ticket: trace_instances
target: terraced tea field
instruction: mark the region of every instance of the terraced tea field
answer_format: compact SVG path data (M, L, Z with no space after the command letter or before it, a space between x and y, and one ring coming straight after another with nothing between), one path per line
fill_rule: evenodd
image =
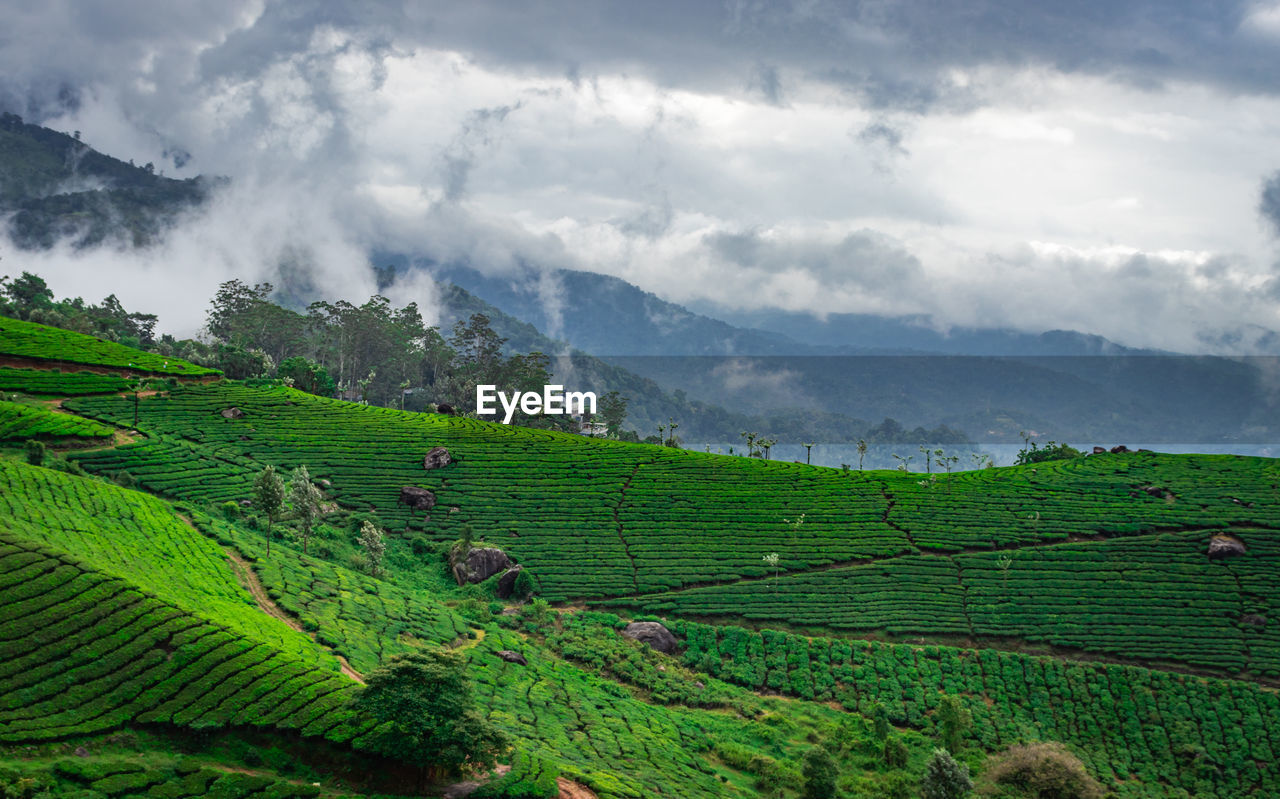
M848 795L877 797L901 789L869 721L883 706L916 774L934 743L943 696L957 696L972 718L963 749L971 760L1024 741L1064 741L1117 797L1264 796L1280 793L1275 734L1280 721L1280 468L1267 459L1135 453L941 476L837 470L700 454L338 402L279 387L224 383L178 386L138 403L136 444L68 454L91 472L133 483L160 497L0 459L0 634L18 656L0 666L0 742L56 741L151 723L179 729L258 725L354 746L365 732L345 704L359 687L338 674L337 654L366 675L392 656L430 643L464 650L486 716L516 740L516 776L491 786L526 785L545 795L557 776L573 779L602 798L797 795L800 758L815 741L835 741ZM498 543L531 572L541 598L660 614L679 639L676 656L662 656L615 634L627 621L608 613L526 606L504 616L482 588L446 589L442 556L431 547L460 538L466 525L482 541ZM282 535L267 558L259 521L239 522L254 479L267 463L284 472L305 464L332 503L324 546L304 556ZM78 776L41 764L48 779L109 794L222 789L223 773L143 766ZM389 571L381 580L346 567L340 556L364 517L374 516L390 532ZM64 408L101 422L134 425L133 398L102 394L66 400ZM226 550L250 561L257 581L294 628L263 612L237 580ZM266 775L224 789L237 795L287 795L297 787ZM398 503L402 486L427 487L437 502L426 513ZM1227 534L1244 549L1209 559L1210 540ZM422 457L437 445L448 448L453 463L427 470Z
M134 374L151 374L193 377L218 375L220 372L178 359L141 351L117 343L62 329L0 316L0 359L47 360L54 364L74 364L115 369Z
M58 396L74 396L92 394L123 392L132 387L132 381L117 376L97 374L86 372L65 372L28 369L0 368L0 391L17 392L35 395Z
M46 408L26 405L0 400L0 441L18 441L30 439L41 440L70 438L91 439L110 439L114 433L114 428L100 423L70 415L57 413Z
M894 723L925 727L944 693L962 697L973 718L972 738L987 750L1018 741L1052 739L1073 744L1094 772L1117 782L1119 796L1270 796L1280 792L1280 762L1275 757L1280 741L1280 699L1275 692L1245 681L1218 680L1120 665L1083 664L1003 652L804 637L770 630L760 632L677 621L672 626L687 641L683 660L735 684L773 690L808 699L834 700L870 716L876 703L885 707Z
M909 556L867 565L697 589L634 600L633 604L650 612L780 622L801 627L992 641L1011 638L1153 662L1174 662L1275 679L1280 673L1280 587L1280 541L1272 530L1236 529L1231 533L1250 547L1247 554L1227 560L1211 560L1206 553L1213 531L1165 534L950 556Z

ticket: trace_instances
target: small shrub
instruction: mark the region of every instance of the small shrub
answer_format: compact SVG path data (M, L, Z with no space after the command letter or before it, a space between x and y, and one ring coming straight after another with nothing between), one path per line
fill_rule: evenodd
M1024 799L1101 799L1105 793L1102 787L1087 771L1080 759L1058 742L1045 742L1014 747L989 757L980 792L984 796Z
M27 440L25 447L25 455L27 463L37 466L43 465L46 455L46 448L43 443L35 440Z

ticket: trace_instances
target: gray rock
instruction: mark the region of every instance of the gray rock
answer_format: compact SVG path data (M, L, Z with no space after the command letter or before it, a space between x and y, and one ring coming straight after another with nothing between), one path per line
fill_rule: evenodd
M1097 446L1095 445L1092 449L1092 454L1103 454L1107 453L1107 449L1101 446Z
M414 510L425 511L432 509L436 503L435 495L430 490L414 486L405 486L400 489L399 503L407 505Z
M1265 627L1267 623L1266 617L1259 614L1247 614L1241 618L1241 623L1248 626L1255 627Z
M1212 537L1208 549L1208 556L1212 559L1224 559L1244 555L1248 549L1240 539L1230 535L1220 534Z
M452 459L447 449L441 445L433 448L425 455L423 463L423 468L429 470L443 467L452 463Z
M527 666L527 660L519 653L509 650L501 650L496 653L498 657L507 662L517 664L523 666Z
M472 547L464 558L452 557L451 563L454 576L459 585L482 582L486 579L511 567L511 561L502 550L490 547Z
M1124 445L1118 445L1110 449L1110 454L1121 454L1128 453L1130 450Z
M315 481L318 486L325 489L328 489L332 487L332 484L330 480L321 478Z
M240 419L245 415L243 411L236 407L230 407L221 411L222 418L231 419Z
M655 650L667 654L674 653L678 645L677 638L663 625L656 622L632 622L622 631L622 635L645 643Z
M498 597L502 599L506 599L511 597L517 579L523 568L521 565L515 565L502 573L497 582L496 591Z

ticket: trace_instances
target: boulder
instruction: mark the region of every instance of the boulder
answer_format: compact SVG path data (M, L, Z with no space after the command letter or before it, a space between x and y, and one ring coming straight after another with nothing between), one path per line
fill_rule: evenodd
M228 419L242 419L245 413L240 409L236 407L231 407L221 411L221 417Z
M1110 449L1110 453L1115 454L1119 454L1128 453L1129 449L1124 445L1118 445Z
M324 489L328 489L332 487L332 484L330 480L321 478L315 481L318 486Z
M405 486L400 489L399 503L407 505L413 510L424 511L430 510L436 503L435 495L430 490L414 486Z
M1101 446L1094 446L1092 449L1092 454L1103 454L1107 453L1107 449Z
M1264 627L1267 623L1266 617L1259 614L1248 614L1240 618L1241 623L1247 626L1256 627Z
M502 599L506 599L511 597L517 579L523 568L521 565L515 565L502 573L498 579L496 589L497 596Z
M452 459L447 449L441 445L433 448L425 455L423 463L423 468L429 470L443 467L452 463Z
M464 558L452 557L452 570L458 584L479 583L510 568L512 564L508 557L502 550L491 547L474 547L469 550Z
M1243 542L1235 536L1222 534L1211 537L1208 549L1208 554L1211 559L1222 559L1234 557L1245 554L1247 549Z
M501 650L496 653L498 657L507 662L523 666L527 666L527 660L521 654L511 650Z
M677 638L663 625L656 622L632 622L620 633L624 636L643 642L655 650L667 654L674 653L678 645Z
M436 412L440 414L453 415L455 412L454 408L450 405L446 403L441 403L436 406Z

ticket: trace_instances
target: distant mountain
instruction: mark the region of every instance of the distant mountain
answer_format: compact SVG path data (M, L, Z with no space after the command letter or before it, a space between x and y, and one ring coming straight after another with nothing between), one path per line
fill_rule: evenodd
M1155 352L1126 348L1102 337L1073 331L1057 330L1036 334L1001 328L953 328L944 333L932 328L929 318L918 316L884 317L866 314L831 314L822 319L807 313L770 309L747 311L728 309L708 304L699 308L735 324L780 334L814 346L890 354L907 352L960 355L1005 356L1069 356L1151 354Z
M156 174L153 164L140 167L97 152L74 136L26 123L17 114L0 114L0 212L9 215L8 232L15 245L24 249L46 249L65 238L81 249L111 240L131 246L144 246L154 241L179 214L204 202L211 188L219 182L198 177L179 181Z
M554 269L507 276L487 275L468 265L413 261L402 255L375 252L372 259L376 265L426 269L439 281L455 284L486 301L585 352L600 355L727 355L813 354L822 351L779 334L736 327L719 320L697 314L617 278L589 272Z

